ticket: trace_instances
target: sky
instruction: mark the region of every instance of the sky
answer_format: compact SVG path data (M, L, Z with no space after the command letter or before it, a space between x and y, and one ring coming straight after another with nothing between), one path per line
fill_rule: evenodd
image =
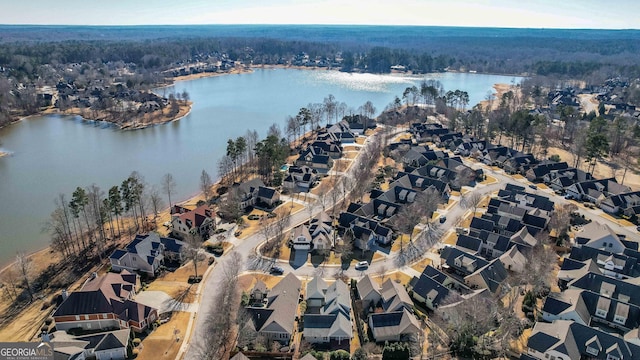
M182 0L20 0L2 0L0 24L94 25L215 24L331 24L386 25L463 26L486 27L549 28L639 29L640 0L619 0L615 1L595 0Z

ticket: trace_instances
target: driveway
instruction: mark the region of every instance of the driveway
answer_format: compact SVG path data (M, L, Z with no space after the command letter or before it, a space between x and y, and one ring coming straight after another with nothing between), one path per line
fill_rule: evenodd
M135 300L138 302L158 309L158 313L160 314L171 311L176 311L195 312L197 309L197 304L185 303L176 301L169 295L162 291L142 291L136 295Z

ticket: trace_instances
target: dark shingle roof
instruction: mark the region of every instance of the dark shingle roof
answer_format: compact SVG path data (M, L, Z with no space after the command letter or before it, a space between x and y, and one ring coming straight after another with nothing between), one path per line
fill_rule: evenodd
M529 337L527 346L530 348L543 353L545 352L561 340L557 338L542 332L539 332Z

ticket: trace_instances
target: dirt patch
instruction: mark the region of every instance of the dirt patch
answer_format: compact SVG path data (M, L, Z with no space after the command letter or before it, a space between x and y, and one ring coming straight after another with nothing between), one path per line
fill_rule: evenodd
M167 271L157 278L154 282L170 282L187 284L190 275L195 275L195 271L192 260L184 264L184 265L172 272ZM208 265L208 260L206 256L205 258L198 261L198 268L197 266L199 276L203 275L207 269ZM151 286L152 282L149 286Z
M243 292L249 292L254 286L258 280L264 282L268 289L272 289L283 277L274 276L266 274L246 274L240 276L238 286Z
M408 284L412 277L401 271L398 270L396 271L379 276L374 276L371 278L379 284L381 284L388 279L391 279L404 285Z
M491 101L484 100L479 103L485 109L490 106L492 110L498 109L502 95L509 91L513 91L514 93L518 93L519 97L522 97L519 86L509 84L499 83L493 85L495 92L493 93L494 99Z
M427 259L424 259L416 263L415 263L410 267L419 272L422 272L426 267L432 263L431 259Z
M160 291L164 292L176 300L185 303L193 303L195 300L195 295L196 291L195 286L188 284L180 282L168 281L160 281L156 280L147 287L145 291Z
M597 179L601 179L613 177L615 173L616 180L621 181L624 172L624 168L613 168L607 163L599 161L596 165L593 175ZM573 166L575 162L575 157L571 152L557 147L549 147L548 152L549 156L554 155L558 155L561 161L568 162L569 166ZM631 170L628 170L624 179L624 184L630 187L634 190L640 190L640 174L639 174ZM582 170L586 170L585 167L587 165L582 165Z
M191 314L186 312L174 312L168 322L161 325L142 341L137 359L142 360L175 359L182 344Z
M45 310L41 310L44 302L43 300L36 300L25 308L22 312L9 323L4 325L0 331L0 338L3 341L29 341L31 340L40 333L40 329L44 322L53 311L53 307L50 307Z

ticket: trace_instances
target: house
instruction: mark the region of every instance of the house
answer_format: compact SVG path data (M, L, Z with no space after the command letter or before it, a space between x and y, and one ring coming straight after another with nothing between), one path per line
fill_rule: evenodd
M334 161L332 157L325 153L320 148L308 147L303 151L301 152L299 156L295 161L295 165L301 167L306 166L314 170L317 174L322 175L326 175L332 167Z
M368 273L367 275L357 282L356 286L359 298L362 302L362 307L367 313L369 308L375 308L380 301L381 297L379 286L372 278Z
M532 182L542 182L549 173L553 171L564 170L570 168L566 162L558 162L544 161L531 168L527 171L525 175L528 180Z
M610 196L631 192L631 189L627 186L618 184L615 178L606 178L608 179L593 180L580 182L573 184L565 189L566 193L575 199L592 202L593 203L598 204Z
M538 163L538 162L532 154L524 154L519 152L514 154L509 158L503 162L502 166L504 170L508 173L513 174L526 174L526 172Z
M288 174L283 181L282 187L291 191L296 192L300 191L303 192L307 192L317 183L318 179L317 171L307 166L290 166L288 169Z
M384 311L388 313L391 312L401 311L403 309L412 310L413 306L413 303L405 288L400 284L388 278L383 284L380 292L381 298L381 304Z
M290 239L292 247L297 250L315 250L330 249L333 244L334 232L332 224L332 219L324 212L322 212L317 215L307 224L300 225L293 229Z
M304 323L303 338L311 343L336 343L340 346L344 341L348 344L353 336L351 322L351 301L350 292L346 284L340 280L337 280L327 288L322 301L322 305L318 308L307 307L307 312L304 316ZM311 299L307 293L308 305ZM316 291L312 296L318 295Z
M315 277L307 284L306 293L307 308L314 307L320 307L324 304L325 296L328 286L324 280L320 277Z
M506 252L499 257L500 262L502 263L504 267L507 271L511 271L517 273L521 273L526 270L527 259L523 254L518 248L519 247L514 246Z
M640 191L635 192L631 192L614 195L608 197L604 200L600 202L599 207L604 211L608 213L613 214L623 213L624 215L631 216L637 215L636 210L637 207L640 206Z
M536 322L527 343L526 355L534 359L545 360L553 358L558 360L581 359L585 358L594 359L620 360L625 359L640 359L640 348L634 341L610 334L597 328L591 327L569 320L557 320L552 323Z
M303 224L296 227L291 233L290 239L292 246L295 250L311 250L311 243L312 239L307 226Z
M622 301L630 303L637 306L640 306L640 299L637 295L640 291L640 286L631 281L631 282L620 279L609 277L599 272L588 272L581 277L574 280L568 284L569 288L582 289L591 291L608 297L614 299L618 299Z
M172 217L171 221L172 227L172 235L182 239L190 237L193 232L200 236L203 241L208 239L215 227L215 215L209 206L205 204L198 207L196 209L183 211L187 209L181 208L180 212L172 213ZM174 209L179 209L176 205Z
M75 336L68 334L64 331L60 330L54 332L50 334L43 334L42 341L49 342L53 345L54 359L67 359L82 360L86 359L107 360L122 360L127 359L127 349L130 338L130 329L121 329L112 331L95 333L89 335Z
M253 325L258 334L266 339L270 342L276 341L282 344L288 344L293 335L300 291L302 283L293 273L289 273L267 293L262 306L250 306L246 308L251 315Z
M109 256L112 271L118 271L127 270L131 272L141 272L153 277L164 262L165 254L171 259L180 259L180 252L184 243L178 240L169 238L161 238L156 232L152 232L147 235L138 235L128 244L122 249L117 249Z
M575 240L577 246L585 246L597 249L602 249L614 253L622 253L626 247L617 234L607 225L596 221L593 221L585 225L580 233L576 235Z
M640 307L623 300L611 298L605 295L582 289L569 289L561 293L550 293L545 300L542 310L542 316L545 321L551 322L555 320L572 320L584 325L604 328L611 332L621 332L625 334L634 329L640 328Z
M487 148L487 143L484 139L480 141L465 141L460 144L453 153L455 154L459 154L463 156L469 156L475 152L482 152Z
M445 246L441 251L440 255L441 261L441 266L445 269L453 272L459 275L464 276L470 275L474 273L479 269L483 268L490 263L479 257L463 252L463 251L451 246Z
M492 293L496 293L499 290L502 283L506 279L508 274L502 263L499 259L495 259L471 274L464 277L465 284L473 289L489 289Z
M138 276L124 269L120 274L114 273L108 273L99 277L94 274L92 278L85 283L81 289L68 295L63 290L63 301L53 314L57 330L68 330L74 328L81 328L85 330L111 329L115 328L120 329L129 328L137 332L143 331L158 318L157 309L144 305L132 300L139 286Z
M597 266L597 270L605 275L622 279L632 278L636 278L640 277L640 253L635 250L627 248L621 253L613 253L604 248L600 249L586 246L573 246L568 259L579 262L593 261Z
M414 315L407 308L403 308L398 311L369 314L368 324L371 332L376 342L395 341L404 341L412 339L421 331L420 324Z
M330 249L334 244L335 233L333 227L333 219L329 215L324 212L319 212L309 223L308 229L311 236L313 248L317 250Z
M258 189L257 198L256 202L254 206L267 209L272 209L277 206L280 200L280 193L276 189L269 187L264 186L260 186Z
M279 192L273 188L267 187L264 184L258 177L257 178L243 182L234 189L239 199L241 207L246 208L252 206L259 206L263 208L272 208L278 204L280 197Z
M352 234L354 241L354 246L363 250L367 250L371 248L375 242L385 245L387 245L391 242L393 234L391 229L381 224L378 221L347 212L344 212L340 214L338 222L343 232L349 232Z
M413 277L409 284L410 293L413 298L419 302L425 304L428 309L435 311L440 304L449 294L451 290L440 282L438 277L431 277L426 274L427 270L426 267L420 277ZM443 272L442 274L446 279L447 277Z

